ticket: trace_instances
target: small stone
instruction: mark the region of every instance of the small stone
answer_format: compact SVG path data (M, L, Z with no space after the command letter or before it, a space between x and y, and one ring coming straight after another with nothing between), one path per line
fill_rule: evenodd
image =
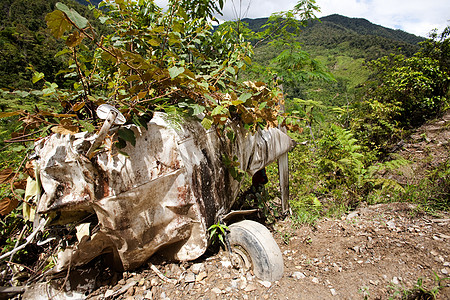
M109 289L105 292L104 297L107 298L113 295L114 293L114 291Z
M193 264L190 268L190 269L193 273L197 275L198 273L199 275L200 271L204 270L204 265L201 263L195 263L197 264Z
M298 280L304 278L306 278L306 274L305 276L304 273L300 272L294 272L292 275L292 277Z
M231 283L231 288L234 289L238 289L239 284L240 280L238 279L234 279L236 280L232 280Z
M398 285L400 283L398 278L397 277L393 277L392 282L393 284Z
M240 280L240 283L239 288L242 290L246 288L247 286L247 280L246 278L242 276Z
M446 268L442 268L444 269L441 269L441 273L445 275L449 274L449 272Z
M313 277L312 280L313 283L318 284L319 284L319 279L315 277Z
M224 268L230 268L232 265L231 261L227 260L222 260L221 263Z
M446 267L450 266L450 262L445 262L444 261L443 266Z
M249 284L245 287L244 291L247 292L251 292L257 289L257 287L253 284L251 284L253 283Z
M376 286L380 283L379 280L374 280L376 281L372 280L369 280L369 283Z
M196 281L199 282L206 278L207 277L207 273L204 271L200 272L196 277Z
M332 296L336 296L337 294L336 290L332 288L331 287L330 291L332 295Z
M359 264L361 264L365 261L361 260L358 260L357 263Z
M438 252L434 250L431 250L430 253L431 255L436 256L438 255Z
M442 240L440 238L434 235L433 234L433 239L438 241Z
M153 294L151 290L147 290L144 296L144 299L153 299ZM106 299L106 296L105 297Z
M216 294L221 294L222 292L222 290L216 287L214 288L212 288L211 291Z
M190 272L186 274L185 278L185 282L188 283L194 282L196 281L196 277L194 273L193 273Z
M389 229L394 230L396 228L395 223L393 220L391 220L386 223Z
M262 285L267 288L270 288L272 284L272 283L268 281L258 280L258 282Z

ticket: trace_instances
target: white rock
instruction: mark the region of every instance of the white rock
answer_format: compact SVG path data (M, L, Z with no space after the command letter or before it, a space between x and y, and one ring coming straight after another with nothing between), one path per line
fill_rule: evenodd
M392 282L393 284L398 285L400 283L398 278L397 277L393 277Z
M244 291L249 292L251 292L257 289L257 287L253 284L249 284L244 290Z
M315 277L313 277L312 280L313 283L318 284L319 284L319 279Z
M104 298L105 297L106 298L112 296L114 293L114 291L109 289L105 292Z
M271 285L271 282L267 281L259 280L257 281L262 285L267 288L271 287L272 283Z
M185 282L189 283L191 282L195 282L196 277L194 273L192 273L188 272L190 273L186 274L185 278Z
M247 280L243 275L240 280L240 284L239 287L241 290L246 288L247 286Z
M215 287L210 290L216 294L221 294L222 292L222 290L216 287Z
M388 227L388 228L392 230L396 228L395 222L392 220L391 220L386 223Z
M332 296L336 296L337 295L337 291L336 293L335 289L331 288L330 291L332 295Z
M204 269L204 267L203 263L196 263L194 264L190 267L190 270L195 274L197 274Z
M230 268L232 265L231 261L227 260L222 260L221 262L222 266L226 268Z
M441 273L445 275L449 274L449 272L446 268L442 268L444 269L441 269Z
M305 273L299 272L294 272L292 275L292 277L298 280L299 279L305 278L307 276L303 274Z

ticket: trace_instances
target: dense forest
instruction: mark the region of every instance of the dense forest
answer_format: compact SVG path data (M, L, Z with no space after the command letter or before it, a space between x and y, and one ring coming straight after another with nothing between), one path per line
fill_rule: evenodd
M34 205L24 201L27 178L35 176L32 167L26 161L35 140L53 133L72 134L82 131L96 132L101 125L94 112L97 105L111 103L124 114L127 123L144 127L153 111L164 111L175 118L205 115L201 122L205 128L216 127L218 132L233 140L233 134L227 126L229 120L240 120L250 132L279 125L287 127L298 145L290 154L291 216L294 223L313 223L322 216L336 217L364 203L371 204L386 201L412 201L430 210L449 210L450 160L446 156L415 183L397 182L392 174L410 162L395 154L413 130L448 110L450 102L450 26L442 32L431 31L428 39L373 24L366 20L335 15L314 19L314 5L302 12L301 2L291 11L262 19L245 19L218 25L210 21L223 5L222 1L204 1L197 7L194 1L180 1L165 13L150 0L134 2L122 1L97 8L98 1L90 1L92 5L86 6L86 1L28 0L4 0L0 5L0 170L0 201L2 253L9 252L22 237L21 230L31 232L34 226L25 217L25 207ZM260 217L271 223L284 215L275 199L279 198L277 166L272 165L267 170L269 181L265 190L246 200L246 206L260 208ZM251 179L239 170L239 164L229 158L224 163L237 178L248 184ZM133 142L134 134L122 128L116 147ZM15 263L32 265L34 257L26 256L24 250L15 255ZM276 104L285 100L286 113Z

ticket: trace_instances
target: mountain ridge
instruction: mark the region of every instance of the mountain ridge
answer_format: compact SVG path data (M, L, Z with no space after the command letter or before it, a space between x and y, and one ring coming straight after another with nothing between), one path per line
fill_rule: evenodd
M343 32L361 35L369 35L378 36L414 45L415 45L427 39L404 31L399 29L393 29L375 24L364 18L353 18L344 16L337 14L332 14L309 22L308 25L302 31L306 33L314 28L318 26L334 28ZM269 19L267 18L253 18L255 19L245 18L241 20L248 24L249 28L254 31L260 31L261 26Z

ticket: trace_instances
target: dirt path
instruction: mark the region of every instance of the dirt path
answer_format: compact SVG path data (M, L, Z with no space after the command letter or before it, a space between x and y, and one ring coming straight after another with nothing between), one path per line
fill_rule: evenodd
M449 277L450 269L450 215L444 213L437 216L419 214L413 205L393 203L360 208L339 220L325 219L319 221L315 227L307 226L296 228L288 221L278 223L273 229L275 237L283 253L285 269L283 278L273 283L263 282L254 277L250 271L245 273L232 268L226 254L222 252L205 257L195 262L181 263L169 263L155 257L152 261L163 279L149 265L133 273L115 274L108 271L95 275L97 288L93 290L93 284L83 284L88 299L171 299L366 299L386 299L400 297L404 291L412 289L418 282L419 278L423 278L423 287L430 289L437 286L434 273L441 278ZM437 299L450 299L450 280L444 280ZM81 275L88 283L88 274Z

